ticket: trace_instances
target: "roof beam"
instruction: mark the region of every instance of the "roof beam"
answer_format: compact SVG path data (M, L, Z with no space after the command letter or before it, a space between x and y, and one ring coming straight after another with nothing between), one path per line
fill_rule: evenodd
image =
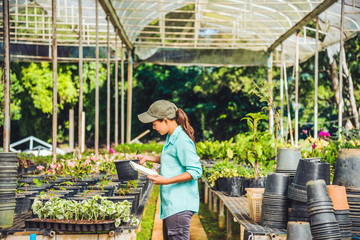
M111 22L115 29L118 29L118 33L121 40L127 47L127 48L131 50L135 47L133 45L126 34L126 33L119 19L115 9L112 4L111 1L112 0L98 0L102 7L106 15L108 15Z
M268 48L267 52L269 53L275 50L276 47L278 46L297 31L299 30L324 11L337 1L338 0L325 0L325 1L318 5L313 11L308 14L296 24L286 32L282 35Z

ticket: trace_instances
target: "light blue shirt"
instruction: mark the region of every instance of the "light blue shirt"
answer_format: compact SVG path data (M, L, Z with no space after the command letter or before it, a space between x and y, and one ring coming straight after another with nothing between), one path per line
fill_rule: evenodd
M163 219L180 212L188 210L198 213L199 207L199 196L197 179L202 176L202 169L199 156L196 153L196 148L193 142L183 130L180 124L174 131L171 136L167 135L166 141L161 154L161 160L160 175L169 178L177 176L187 171L191 175L193 179L186 182L170 184L168 185L161 185L160 190L161 203L160 214L161 219Z

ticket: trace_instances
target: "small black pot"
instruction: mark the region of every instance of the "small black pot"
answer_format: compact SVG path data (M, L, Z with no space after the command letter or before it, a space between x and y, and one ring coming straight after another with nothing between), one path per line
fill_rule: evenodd
M267 179L265 187L265 193L271 194L274 195L280 195L285 196L287 195L289 179L289 176L277 173L270 173L267 177Z
M287 240L312 240L312 238L310 226L308 222L295 222L289 221L287 225Z
M139 175L137 171L132 168L130 164L130 161L137 163L139 162L139 159L135 159L131 160L128 160L114 161L116 168L119 180L137 180Z
M322 179L318 179L320 180L312 180L307 182L306 184L306 188L308 200L308 205L309 203L324 202L331 202L331 200L329 196L325 181Z
M228 191L227 178L219 178L217 179L218 183L218 190L221 191L227 192Z
M252 188L265 188L266 178L264 177L260 177L256 179L251 178L253 179L248 179L250 180L249 182L249 186L247 187Z
M242 192L241 191L242 189L243 177L232 177L227 179L227 188L229 196L233 197L237 197L241 196Z

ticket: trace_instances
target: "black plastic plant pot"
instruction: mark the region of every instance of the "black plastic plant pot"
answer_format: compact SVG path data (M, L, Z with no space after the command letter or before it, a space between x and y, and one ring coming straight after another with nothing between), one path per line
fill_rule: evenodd
M269 174L268 174L266 183L265 188L265 193L275 195L287 195L288 187L289 177L283 174L275 173L271 173Z
M291 186L289 187L288 196L291 199L303 202L307 202L306 185L307 181L313 180L324 179L327 186L330 182L330 167L329 163L327 163L320 161L320 158L307 158L305 159L300 159L297 170L295 178Z
M266 180L266 178L264 177L259 177L256 179L250 179L249 184L249 186L247 187L252 188L265 188Z
M249 188L250 180L249 178L245 178L244 177L243 182L242 186L243 184L241 191L243 196L244 195L246 194L246 190L244 189Z
M359 172L360 166L360 149L342 149L338 151L335 170L334 174L333 183L335 185L339 185L343 186L350 187L360 188L360 176Z
M325 224L336 223L337 225L337 219L336 221L335 214L332 212L323 212L325 213L320 213L312 215L310 218L310 222L311 226L315 226Z
M131 167L130 162L131 161L138 163L139 161L139 159L134 159L132 160L126 160L114 161L116 168L119 180L121 181L124 180L137 180L139 175L137 171L136 171Z
M232 197L237 197L241 196L242 185L243 181L243 177L232 177L227 179L227 185L228 195Z
M306 187L308 202L308 204L314 202L324 201L326 202L330 201L331 203L331 200L329 196L325 181L322 179L318 179L320 180L311 180L306 183Z
M17 166L18 160L18 153L14 152L1 152L0 155L0 161L2 166Z
M218 190L221 191L227 192L228 188L226 187L228 186L227 182L227 178L220 178L216 179L218 180Z
M278 150L278 154L276 171L280 171L284 170L289 171L289 170L296 171L299 161L301 158L301 152L299 148L281 148L279 149Z

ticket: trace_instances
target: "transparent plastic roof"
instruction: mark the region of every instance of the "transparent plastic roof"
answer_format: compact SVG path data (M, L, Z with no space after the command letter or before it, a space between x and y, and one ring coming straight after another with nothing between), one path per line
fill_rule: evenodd
M139 61L152 62L162 64L203 65L226 65L236 66L265 65L268 57L267 51L282 35L286 33L296 25L307 25L304 17L323 5L335 0L316 1L308 0L271 0L98 0L102 2L110 2L128 38L135 48L135 52ZM51 45L51 0L10 0L11 42L15 44L26 45L40 45L47 46ZM78 43L78 0L57 0L58 45L76 47ZM323 12L319 12L320 34L320 50L332 45L338 44L340 36L340 22L341 0L333 4ZM95 0L83 0L83 46L88 49L88 58L93 58L92 50L95 45ZM345 0L344 31L345 40L353 37L360 32L360 0ZM300 60L304 61L315 54L315 28L307 26L301 29L299 37L299 46ZM294 33L283 42L287 64L292 66L295 56L296 38ZM99 4L100 43L102 47L106 46L106 15ZM275 48L274 55L274 64L280 64L280 45ZM115 48L115 37L114 28L110 26L110 39L112 47ZM77 58L76 51L68 51L67 55L62 58Z

